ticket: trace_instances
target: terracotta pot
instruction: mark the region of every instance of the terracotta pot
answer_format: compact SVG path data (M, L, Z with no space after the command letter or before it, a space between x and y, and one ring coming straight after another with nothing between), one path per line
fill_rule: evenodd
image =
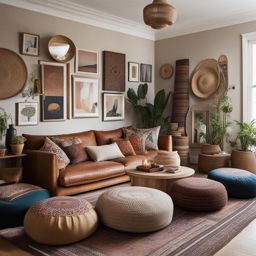
M13 154L18 155L22 154L23 148L24 148L24 144L11 144L10 147L11 145L12 152Z
M180 165L180 156L179 156L177 151L168 152L166 151L159 151L158 154L155 159L155 162L162 165L169 167L179 167Z
M251 172L256 173L256 156L254 152L249 151L245 151L233 150L231 156L231 167L234 168L243 169Z
M205 144L203 144L201 148L201 152L202 154L206 154L210 155L217 154L221 152L221 149L219 145Z

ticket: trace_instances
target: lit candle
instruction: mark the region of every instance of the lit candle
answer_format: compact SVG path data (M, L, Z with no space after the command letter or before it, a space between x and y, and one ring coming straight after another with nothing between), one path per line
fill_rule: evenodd
M150 160L149 162L146 158L143 162L143 167L146 168L150 168L151 166Z

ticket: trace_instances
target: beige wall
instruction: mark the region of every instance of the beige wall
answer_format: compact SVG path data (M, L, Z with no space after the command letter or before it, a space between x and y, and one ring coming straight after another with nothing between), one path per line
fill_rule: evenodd
M229 72L229 85L235 85L235 90L229 90L228 94L231 98L234 106L234 109L231 115L231 120L241 120L242 110L242 57L241 38L241 34L249 32L256 31L256 22L251 22L238 25L212 30L178 37L164 40L157 41L155 47L155 62L156 86L155 91L163 88L173 91L174 83L174 77L170 80L167 81L160 78L159 71L160 66L165 63L171 63L175 68L175 61L179 59L189 58L190 62L190 74L191 74L196 65L202 60L208 58L213 58L217 59L222 54L227 55L229 63L228 66ZM196 98L190 92L190 104L200 103L205 102ZM187 127L188 125L190 134L191 121L189 119ZM234 126L234 135L237 128ZM171 105L169 105L169 112L170 114Z
M57 34L62 34L72 39L76 46L79 48L99 51L101 56L102 50L107 50L126 54L126 62L131 61L142 63L154 64L154 42L149 40L139 38L108 30L103 29L42 14L0 4L0 47L7 48L19 53L19 41L18 32L25 32L37 34L41 36L40 54L39 58L29 56L21 55L27 66L29 73L34 70L38 70L38 60L51 60L47 48L47 44L50 37ZM44 123L40 122L38 126L17 127L19 133L48 134L52 134L65 133L93 129L112 129L126 125L131 124L133 119L132 109L127 104L125 121L107 122L101 122L101 105L100 108L100 118L91 118L71 120L63 122L50 122ZM7 100L0 100L0 107L5 108L7 112L15 116L15 102L25 101L20 95ZM137 88L138 83L129 83L127 76L127 63L126 68L126 90L130 87ZM149 95L152 99L154 92L154 88L153 84L149 86ZM102 58L100 57L100 82L101 84L102 70ZM73 73L74 59L71 62L71 73Z

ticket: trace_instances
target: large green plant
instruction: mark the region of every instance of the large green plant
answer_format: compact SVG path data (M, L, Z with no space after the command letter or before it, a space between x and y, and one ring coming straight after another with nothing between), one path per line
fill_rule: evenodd
M226 136L227 138L231 135L232 129L231 127L232 123L227 121L228 115L232 112L233 108L232 106L231 99L227 96L226 95L223 99L219 100L215 106L214 105L213 110L210 114L210 132L208 141L210 144L223 145L224 139Z
M237 139L235 139L240 141L240 143L242 152L243 151L249 151L253 149L253 147L256 147L256 120L252 120L250 123L234 121L239 125L240 129L237 135Z
M139 114L144 128L151 128L156 126L160 124L162 129L162 132L165 132L167 125L170 121L170 117L169 116L165 117L163 117L163 113L165 109L171 94L171 92L167 93L166 94L164 89L157 92L154 99L154 103L149 103L146 96L148 91L148 85L146 84L140 84L137 90L137 94L134 89L130 88L129 89L127 93L128 99L128 100L132 105L136 112Z

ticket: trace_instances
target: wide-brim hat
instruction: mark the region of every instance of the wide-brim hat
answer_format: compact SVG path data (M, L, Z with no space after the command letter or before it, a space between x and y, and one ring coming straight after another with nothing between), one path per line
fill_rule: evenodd
M220 83L220 69L217 60L213 59L206 59L198 64L195 69L192 76L191 83L191 87L194 94L196 96L203 99L207 99L208 98L216 93L219 87Z

